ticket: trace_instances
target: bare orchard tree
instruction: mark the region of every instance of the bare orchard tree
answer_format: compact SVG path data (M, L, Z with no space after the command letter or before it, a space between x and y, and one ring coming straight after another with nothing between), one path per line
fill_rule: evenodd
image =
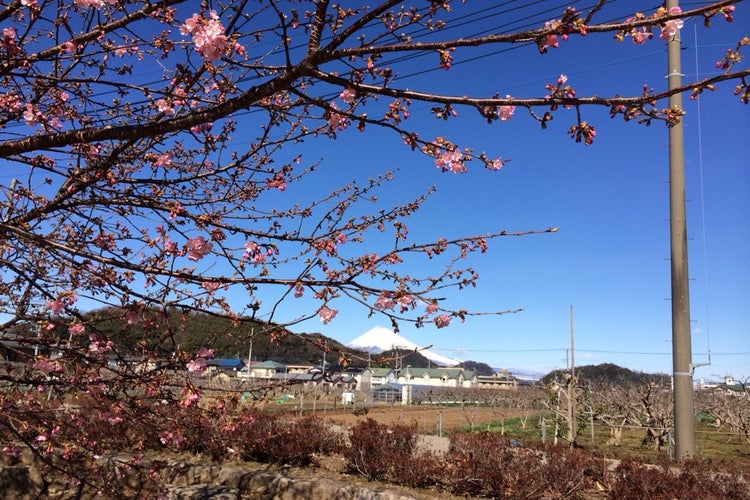
M718 432L724 430L728 431L735 440L743 440L750 445L750 391L747 380L744 381L730 386L726 385L712 390L707 389L699 391L696 395L696 411L703 413L711 417Z
M478 272L461 264L463 256L484 251L494 238L556 231L550 227L512 233L494 229L485 234L452 239L436 234L424 242L409 239L408 222L432 191L417 194L387 207L374 202L396 175L386 167L381 175L320 189L312 180L321 158L304 145L360 132L362 143L379 130L394 135L394 146L410 149L444 172L463 173L471 163L498 171L505 159L411 128L409 119L414 103L423 103L442 123L464 107L488 123L508 122L521 109L543 127L564 110L574 117L568 133L576 141L589 145L596 137L595 125L584 118L584 111L597 107L624 121L675 124L684 112L663 107L664 100L673 93L697 93L731 81L741 101L748 103L747 70L737 68L747 37L723 56L715 73L671 91L635 90L633 95L579 95L564 75L540 88L538 97L473 96L460 86L446 93L403 85L399 79L415 55L430 54L435 66L448 71L458 53L465 58L484 47L527 43L542 58L569 38L586 36L590 43L645 42L655 34L666 40L677 35L685 18L732 18L733 0L705 3L685 11L661 8L609 23L605 0L584 13L568 7L548 22L524 31L475 35L462 31L457 12L470 7L445 1L384 1L370 5L317 1L43 0L13 0L0 5L0 273L0 321L4 359L14 360L0 374L13 396L0 398L0 441L19 443L55 465L58 457L92 457L126 439L128 447L184 447L188 436L157 417L195 408L201 391L191 376L204 371L211 349L181 349L177 335L191 312L226 317L239 324L261 320L269 325L263 333L276 338L306 319L334 320L343 300L361 304L363 312L440 328L477 313L439 300L447 290L475 286ZM85 312L95 307L111 307L121 316L122 328L114 333L102 330ZM119 346L120 335L136 328L140 338L127 353ZM97 440L80 437L88 424L112 426ZM433 264L425 275L414 274L408 265L421 258ZM100 474L76 475L79 484L95 483ZM170 356L150 348L154 335ZM6 453L18 453L17 444L6 444Z
M593 386L589 390L584 392L585 405L593 414L595 420L603 423L609 427L610 433L609 445L618 446L622 445L623 429L638 428L643 430L642 446L652 446L658 451L669 444L673 427L673 403L670 389L650 382L637 383L621 381L601 383Z

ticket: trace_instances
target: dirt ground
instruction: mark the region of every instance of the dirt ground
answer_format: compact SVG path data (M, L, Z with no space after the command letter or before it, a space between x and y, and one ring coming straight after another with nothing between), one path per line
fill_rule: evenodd
M395 405L370 407L365 415L354 415L354 408L323 414L325 418L350 426L366 418L371 418L380 423L389 424L415 425L419 433L428 434L451 431L459 427L470 427L481 428L491 422L499 422L519 415L512 411L488 407L445 407L419 406L406 406Z

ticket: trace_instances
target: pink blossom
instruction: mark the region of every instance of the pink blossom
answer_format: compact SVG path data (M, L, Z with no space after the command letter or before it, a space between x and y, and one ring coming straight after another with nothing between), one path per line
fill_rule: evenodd
M329 308L326 306L322 306L318 313L321 321L324 325L329 323L338 314L338 310Z
M85 332L85 328L83 324L77 323L72 325L68 328L68 332L72 335L80 335L84 333Z
M327 123L328 121L329 131L338 130L340 131L345 129L349 125L348 121L346 117L337 112L338 108L334 102L329 104L328 116Z
M206 19L200 16L196 13L180 27L180 32L185 35L188 34L192 36L192 40L198 53L205 59L209 61L214 61L220 59L227 47L229 39L225 34L225 29L219 20L216 11L212 10L210 13L210 19Z
M176 435L171 432L167 431L163 431L159 434L160 442L165 445L173 445L179 447L185 439L180 435Z
M20 457L22 453L20 448L14 445L6 445L0 450L4 454L9 457L15 458Z
M408 294L404 294L397 298L396 301L401 307L401 312L405 312L411 306L413 307L414 300L412 296Z
M673 19L666 22L662 28L660 36L661 39L666 40L677 35L684 25L683 19ZM669 15L675 15L681 13L681 9L677 6L674 6L669 9Z
M186 366L189 372L198 373L203 373L207 369L206 358L197 358L197 359L189 361Z
M297 298L301 298L304 294L304 288L301 284L297 284L294 288L294 297Z
M634 43L637 44L641 44L646 43L644 42L653 36L650 32L643 30L639 30L641 31L636 31L632 33L632 38Z
M347 104L351 104L355 101L356 97L356 93L354 89L350 88L346 88L341 92L339 96L342 100L344 102Z
M62 44L62 48L64 52L69 53L75 53L77 49L77 48L76 44L71 40L69 40Z
M35 110L33 105L30 103L25 103L25 110L23 113L23 117L27 125L31 126L37 124L39 121L39 113Z
M498 108L498 115L502 121L506 121L511 119L513 115L515 110L515 106L509 105L505 105ZM511 95L506 95L506 98L511 98Z
M21 0L21 5L25 7L32 8L37 6L37 0Z
M202 288L211 293L215 292L217 290L221 287L221 283L205 281L201 283Z
M39 359L33 364L33 369L46 373L53 373L62 371L62 367L59 363L55 361L51 361L44 359Z
M434 323L437 328L442 328L447 327L450 323L452 318L448 315L444 314L436 317L435 316Z
M105 342L99 339L92 335L90 338L92 341L88 347L88 351L94 354L107 352L112 349L114 345L111 340Z
M57 299L59 300L51 300L46 302L46 304L47 308L51 310L53 313L58 314L63 310L66 304L63 300Z
M426 306L425 310L426 314L430 315L433 314L438 311L439 307L437 302L433 301Z
M166 99L160 98L155 103L157 109L160 113L164 113L168 115L171 115L175 113L174 109Z
M198 134L199 133L206 132L210 131L213 125L212 121L207 123L200 124L193 126L190 128L191 132Z
M722 14L727 22L733 22L734 20L733 14L736 8L734 5L730 5L725 7L721 9Z
M277 172L273 177L273 178L265 180L267 187L271 188L275 188L280 191L284 191L286 187L286 184L284 176L281 172Z
M152 161L152 164L157 167L163 167L171 165L174 157L174 153L169 152L161 154L157 157L155 161Z
M504 163L502 159L498 158L490 161L486 163L487 168L497 171L504 167Z
M78 6L83 8L87 8L91 7L100 8L107 4L111 5L115 5L117 2L117 0L74 0L74 3Z
M382 293L375 302L374 306L380 310L387 310L395 308L395 302L392 298L391 293L386 291Z
M187 245L188 256L189 260L195 261L199 260L209 253L212 249L212 243L206 240L203 236L199 236L188 240Z
M214 355L214 351L215 350L204 347L202 347L197 350L196 355L196 356L205 358L209 358L213 356Z
M134 310L131 310L127 311L126 316L127 324L132 325L134 325L140 323L140 318L139 314L135 311Z
M200 399L200 392L190 391L184 399L180 402L180 406L187 407L191 405L191 404L199 399Z
M441 171L447 171L449 170L454 173L463 173L467 171L463 159L463 155L459 149L455 148L454 150L442 153L435 161L435 166L441 169Z
M558 48L559 46L558 36L552 33L545 36L545 43L544 48L546 49L547 47ZM554 21L549 21L545 23L545 28L552 26L554 23Z

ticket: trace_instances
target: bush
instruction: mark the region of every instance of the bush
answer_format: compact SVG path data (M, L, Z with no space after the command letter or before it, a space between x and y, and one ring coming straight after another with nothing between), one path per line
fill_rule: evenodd
M716 500L745 499L750 497L750 474L737 469L717 470L710 462L694 460L690 460L678 465L665 462L659 465L649 465L630 460L624 460L614 469L610 497L614 499L647 498L654 500L671 500L675 498L700 498L704 500Z
M486 496L496 498L574 498L604 479L604 462L581 450L571 450L565 447L523 446L489 431L473 434L455 434L451 440L451 446L447 459L451 466L451 491L458 495Z
M313 463L315 454L335 453L342 449L342 438L324 421L314 416L295 418L272 413L258 411L250 413L248 423L237 430L235 445L241 459L300 466L305 466Z
M412 487L426 487L439 483L444 471L439 458L427 453L416 451L417 438L415 426L379 424L369 417L354 426L350 431L349 446L343 450L349 472L359 474L371 480L379 480Z

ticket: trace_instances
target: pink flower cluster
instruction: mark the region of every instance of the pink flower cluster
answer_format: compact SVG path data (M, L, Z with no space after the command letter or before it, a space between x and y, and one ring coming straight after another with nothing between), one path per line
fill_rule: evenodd
M434 323L437 328L442 328L446 327L450 324L452 317L446 314L445 314L437 316L434 320Z
M449 170L454 173L465 173L467 169L464 162L464 155L457 146L453 150L446 151L439 155L435 161L435 166L439 168L444 172Z
M321 321L324 325L329 323L333 319L335 318L338 313L338 310L330 308L326 306L322 306L318 313Z
M102 8L105 4L114 5L117 3L117 0L74 0L74 3L78 6L82 8L88 8L92 7L97 8Z
M672 19L674 20L667 21L662 28L660 38L664 40L668 40L678 34L680 29L683 27L684 23L682 19ZM669 9L669 14L673 15L681 13L680 7L674 6Z
M196 352L196 358L188 362L186 366L189 372L201 374L207 369L207 359L213 356L214 350L202 347Z
M196 13L183 24L180 28L180 33L184 35L191 35L197 51L203 58L209 61L214 61L221 58L231 46L234 46L235 52L244 56L245 50L241 45L234 43L226 36L224 27L220 21L217 12L213 10L209 13L209 20Z
M515 106L509 105L503 106L498 106L498 115L502 121L506 121L510 120L513 116L515 110ZM506 95L506 98L511 98L511 95Z
M271 257L274 253L273 248L266 248L264 251L263 247L252 241L248 241L248 242L244 244L245 252L242 257L246 259L252 260L253 264L258 265L265 263L267 257Z
M188 259L194 261L198 261L206 255L212 250L212 243L206 240L203 236L200 236L195 238L189 239L186 245L187 251Z
M50 300L46 302L46 306L52 313L56 314L60 314L66 306L71 305L77 301L77 297L74 293L66 292L62 292L56 300Z
M89 336L91 343L89 344L88 351L93 354L100 354L111 350L115 346L111 340L104 341L93 334Z

